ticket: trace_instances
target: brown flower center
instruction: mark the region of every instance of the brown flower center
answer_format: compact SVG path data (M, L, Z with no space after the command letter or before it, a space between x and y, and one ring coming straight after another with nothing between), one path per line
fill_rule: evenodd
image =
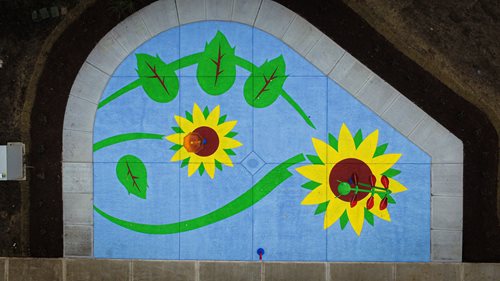
M186 149L189 152L197 154L199 156L205 157L214 154L217 150L219 146L219 138L217 134L213 129L209 127L204 126L197 128L192 132L185 136L183 141L183 145Z
M351 202L352 199L355 193L354 191L350 191L347 195L341 195L339 191L339 184L342 182L346 182L350 184L351 188L355 187L353 178L353 174L357 174L359 182L364 183L370 183L369 179L372 174L370 169L367 164L362 161L358 159L353 158L349 158L343 160L338 163L331 169L329 177L329 183L331 191L340 199L346 202ZM371 193L359 192L356 197L356 201L360 201ZM371 188L359 185L358 186L359 189L369 190Z

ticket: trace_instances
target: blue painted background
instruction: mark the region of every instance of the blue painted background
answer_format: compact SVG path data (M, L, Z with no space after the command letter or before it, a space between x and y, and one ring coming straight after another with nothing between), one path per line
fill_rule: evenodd
M122 143L94 152L94 204L111 215L130 221L153 224L171 223L200 216L218 208L242 194L280 162L299 153L314 154L311 137L326 140L328 131L337 137L342 123L346 123L353 134L361 128L365 136L376 129L380 129L379 144L389 143L386 153L401 153L402 157L394 167L403 172L395 178L409 189L395 195L398 204L389 206L392 222L386 222L375 217L375 227L365 222L361 236L357 236L349 225L342 231L338 222L326 230L323 229L323 214L314 216L315 206L306 206L299 204L309 191L300 187L307 180L292 169L294 175L261 201L243 212L220 222L193 231L168 235L150 235L133 232L111 223L96 213L94 217L94 253L96 257L111 258L244 260L258 260L257 248L265 248L264 260L327 261L430 261L430 158L407 139L282 42L269 34L242 24L211 21L190 24L168 30L145 43L123 61L110 80L103 94L103 99L137 78L135 53L157 54L167 63L190 54L203 51L205 44L213 38L218 30L225 34L232 46L236 46L236 54L259 65L280 55L284 55L288 76L284 88L304 109L318 129L311 129L282 97L265 109L253 109L243 99L243 86L249 73L238 67L236 82L229 92L219 96L211 96L203 92L196 80L196 65L177 71L180 79L180 94L174 101L166 104L155 103L147 97L141 88L136 88L97 111L94 132L94 142L119 134L134 132L143 132L169 135L176 124L173 117L185 111L192 111L193 103L211 108L221 105L221 114L228 114L228 120L239 120L234 130L240 133L235 138L243 144L232 159L235 164L233 168L226 167L211 180L207 174L188 177L186 168L180 168L179 162L170 162L173 152L169 141L143 140ZM144 161L148 171L149 187L147 200L129 195L115 176L116 163L124 154L134 154Z

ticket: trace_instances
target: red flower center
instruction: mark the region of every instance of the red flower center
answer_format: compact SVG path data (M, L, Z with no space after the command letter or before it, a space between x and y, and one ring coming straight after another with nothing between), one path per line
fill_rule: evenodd
M353 158L345 159L334 165L330 172L329 179L329 183L331 191L340 199L346 202L351 202L351 201L355 194L355 191L351 190L347 195L340 195L338 187L341 182L346 182L350 184L351 188L355 188L353 177L354 174L357 174L359 182L368 184L372 173L368 165L362 161L358 159ZM355 201L360 201L371 193L365 192L358 192ZM358 184L358 189L370 190L370 188Z

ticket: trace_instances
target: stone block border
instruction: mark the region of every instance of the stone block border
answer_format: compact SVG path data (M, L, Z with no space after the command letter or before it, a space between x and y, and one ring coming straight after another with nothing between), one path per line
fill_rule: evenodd
M90 54L78 74L72 87L66 110L63 129L63 168L64 256L92 257L93 241L92 197L93 193L92 164L92 145L93 127L98 101L111 75L125 57L143 43L162 31L183 24L206 20L221 20L237 22L253 26L271 34L282 40L337 83L432 157L431 172L431 261L462 261L463 175L463 143L445 128L312 25L294 12L275 2L267 0L162 0L153 3L127 18L105 35Z
M500 275L500 264L471 263L303 263L234 262L194 261L156 261L64 258L60 259L2 258L0 262L0 280L5 281L35 280L40 281L82 281L105 280L144 281L171 280L196 281L244 280L261 281L286 281L290 280L303 281L329 281L352 280L395 281L421 280L444 281L496 281Z

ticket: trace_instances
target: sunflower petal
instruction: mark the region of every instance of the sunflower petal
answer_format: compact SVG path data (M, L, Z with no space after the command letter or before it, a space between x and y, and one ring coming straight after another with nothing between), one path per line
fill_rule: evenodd
M177 123L180 127L185 133L189 133L195 130L196 128L192 122L180 116L176 116L174 117Z
M378 130L375 130L362 141L357 150L357 157L365 162L370 162L372 159L374 154L377 147L379 132Z
M236 126L237 122L236 120L232 120L234 121L230 121L223 123L216 127L216 132L217 132L219 136L224 136L226 135Z
M195 103L194 102L193 109L193 124L198 127L201 125L205 125L205 118L201 110L197 104Z
M401 154L385 154L380 156L379 156L372 159L370 165L371 163L370 168L372 168L372 172L376 175L380 175L386 171L390 168L398 161L401 156Z
M204 163L204 167L205 167L207 173L212 180L214 178L215 170L215 164L213 163Z
M184 159L188 157L188 153L183 146L182 148L177 151L176 152L172 157L170 161L174 162L183 160Z
M352 156L354 154L355 150L355 146L354 141L352 135L346 125L343 123L339 134L338 149L340 154L344 157Z
M378 196L374 196L374 207L369 211L372 213L376 216L382 219L387 221L391 221L390 215L387 208L383 210L380 210L379 206L382 199Z
M193 175L198 169L201 163L199 162L193 162L189 161L191 162L188 165L188 175L189 177Z
M357 206L353 208L349 207L347 207L347 211L350 223L357 235L360 236L363 227L364 219L364 205L362 205L360 201Z
M318 183L325 183L326 181L326 166L322 165L305 165L307 166L303 166L296 168L296 171L302 175L310 180L314 181Z
M345 210L345 209L349 207L348 203L338 199L333 199L335 200L331 200L328 206L324 219L324 229L327 229L339 219Z
M176 133L165 137L167 140L173 143L182 145L183 143L183 139L185 134L183 133Z
M228 154L226 153L222 147L219 147L219 148L213 155L214 160L216 160L221 163L226 165L232 167L233 165L232 161Z
M206 120L207 120L207 125L213 127L217 126L220 115L220 107L218 104L210 113Z
M392 178L391 177L390 182L389 188L392 192L393 193L397 193L402 192L407 190L407 188L402 184L396 180Z
M328 145L324 142L318 139L314 138L312 138L312 142L316 152L318 156L324 164L328 162L327 157L327 149Z
M238 147L243 145L238 141L236 140L231 138L223 137L222 139L221 146L225 149L230 149Z
M304 205L308 205L319 204L325 202L327 197L327 188L325 184L321 184L323 185L319 186L313 190L302 200L301 204Z

